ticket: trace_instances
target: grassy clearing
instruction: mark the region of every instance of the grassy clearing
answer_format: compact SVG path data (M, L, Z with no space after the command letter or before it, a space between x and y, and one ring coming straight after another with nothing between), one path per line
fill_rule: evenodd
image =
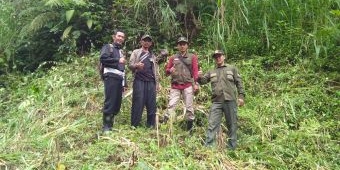
M13 89L0 89L1 105L0 120L0 169L4 167L11 169L126 169L339 169L339 92L339 87L333 84L339 80L338 75L333 73L315 73L302 65L292 66L283 66L275 68L262 68L261 58L245 61L241 61L237 64L243 76L247 93L246 106L239 109L239 148L233 152L225 148L225 134L219 134L218 146L214 148L207 148L201 145L205 138L206 118L210 104L208 86L202 87L202 92L196 97L197 119L194 135L190 138L184 128L184 123L181 119L182 111L178 110L179 120L173 124L160 126L158 130L153 130L142 127L135 129L130 127L130 118L131 96L127 96L124 100L122 110L115 122L114 131L106 137L101 135L101 111L103 96L103 86L95 69L96 55L85 58L75 59L72 64L62 64L56 67L45 75L39 73L28 76L12 84ZM163 77L163 88L158 98L160 114L167 103L167 89L169 81Z

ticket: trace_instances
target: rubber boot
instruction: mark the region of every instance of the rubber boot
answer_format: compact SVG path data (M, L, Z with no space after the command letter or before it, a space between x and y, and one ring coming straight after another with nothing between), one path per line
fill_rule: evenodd
M113 122L113 120L114 116L108 115L103 115L103 132L110 131L112 130Z
M193 125L194 121L192 120L188 120L187 123L187 131L191 132L190 133L191 136L193 129Z

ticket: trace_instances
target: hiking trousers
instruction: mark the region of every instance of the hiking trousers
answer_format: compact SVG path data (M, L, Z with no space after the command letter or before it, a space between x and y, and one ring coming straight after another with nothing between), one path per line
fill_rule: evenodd
M186 111L185 116L187 121L193 121L195 118L193 104L194 95L192 86L189 86L183 90L175 89L171 88L170 90L169 97L169 101L166 114L165 113L165 117L174 119L173 118L176 116L175 112L176 106L179 101L181 97L181 95L183 95L184 105L185 103Z
M132 105L131 112L131 125L135 127L139 126L142 118L142 114L143 112L144 106L146 107L147 117L146 127L154 127L155 125L155 120L157 108L156 103L156 83L153 81L144 81L137 79L135 79L133 83Z
M102 110L103 114L103 129L106 130L111 130L113 123L114 116L118 114L120 110L122 101L122 93L123 89L122 84L123 78L115 74L111 73L107 73L103 75L104 87L104 97L105 97L104 101L104 105Z
M225 116L227 128L228 142L227 146L231 149L235 149L237 144L237 133L236 135L237 127L237 104L235 100L230 101L218 102L213 102L211 107L211 111L208 120L208 125L206 143L207 146L214 144L216 139L216 136L219 132L223 114Z

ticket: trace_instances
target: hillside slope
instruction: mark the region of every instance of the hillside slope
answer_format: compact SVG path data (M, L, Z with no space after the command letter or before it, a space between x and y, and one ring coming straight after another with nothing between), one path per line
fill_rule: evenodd
M103 96L103 85L99 78L96 68L97 54L83 58L78 58L69 64L61 64L46 73L40 72L20 78L12 83L11 87L0 89L0 120L0 168L19 169L174 169L339 169L339 112L339 73L316 73L303 65L264 68L260 57L250 60L236 62L242 73L247 94L245 107L239 109L239 148L235 151L230 151L225 148L225 134L219 134L218 146L214 148L207 148L202 145L205 138L205 132L210 103L209 96L209 86L202 86L200 94L196 96L197 120L192 138L183 130L182 111L178 108L178 121L172 124L162 125L158 129L149 129L142 127L135 129L130 126L131 95L124 98L121 112L115 121L114 132L107 136L101 136L101 111ZM163 76L162 81L163 88L158 97L159 114L163 114L167 101L167 89L169 85L169 80ZM213 67L213 63L204 60L203 70Z

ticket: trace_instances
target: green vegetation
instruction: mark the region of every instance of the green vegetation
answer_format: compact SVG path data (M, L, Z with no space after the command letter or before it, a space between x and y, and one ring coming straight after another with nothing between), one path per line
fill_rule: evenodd
M155 169L340 169L339 151L340 89L340 3L336 0L287 0L283 1L187 0L183 1L167 0L137 0L133 1L115 0L18 0L8 1L0 0L0 169ZM103 85L96 69L100 48L103 43L109 42L112 29L118 26L125 30L128 36L125 46L126 50L131 50L138 46L138 37L145 32L150 33L157 42L154 49L167 48L173 54L174 41L180 35L188 36L191 41L191 49L199 55L201 68L204 72L214 66L210 53L217 48L225 49L228 55L227 61L235 65L240 69L247 93L245 107L239 109L239 146L235 152L225 149L225 134L219 134L217 146L212 148L203 147L210 104L210 86L203 86L195 100L197 117L194 134L190 138L184 128L182 110L178 107L178 121L168 125L160 125L158 129L149 129L142 127L135 129L130 127L130 119L131 97L128 92L124 100L121 112L115 121L114 131L106 136L101 135L101 110L103 99ZM169 80L162 71L162 87L157 97L159 114L163 114L166 108ZM131 84L131 73L128 78Z
M25 77L10 89L1 88L1 152L0 156L3 166L22 169L53 169L64 166L70 169L114 169L118 168L153 169L221 169L225 168L246 169L338 169L340 165L338 156L339 148L339 92L333 84L335 75L320 73L316 74L305 68L303 64L296 66L286 66L270 71L263 69L261 65L261 58L250 60L240 60L237 64L241 69L248 92L246 106L239 110L239 148L234 152L225 149L225 136L221 134L217 148L207 148L202 145L207 125L207 116L209 109L209 91L207 86L203 86L201 93L196 97L197 119L194 134L191 138L184 129L180 109L178 113L180 119L172 125L161 125L158 131L149 129L145 127L134 129L130 127L130 116L131 96L127 96L124 100L123 108L116 121L113 133L107 136L101 136L101 111L103 96L103 86L95 67L97 55L85 57L76 59L70 64L61 64L53 68L47 73L39 72ZM163 88L158 98L160 111L165 101L169 81L164 77Z

